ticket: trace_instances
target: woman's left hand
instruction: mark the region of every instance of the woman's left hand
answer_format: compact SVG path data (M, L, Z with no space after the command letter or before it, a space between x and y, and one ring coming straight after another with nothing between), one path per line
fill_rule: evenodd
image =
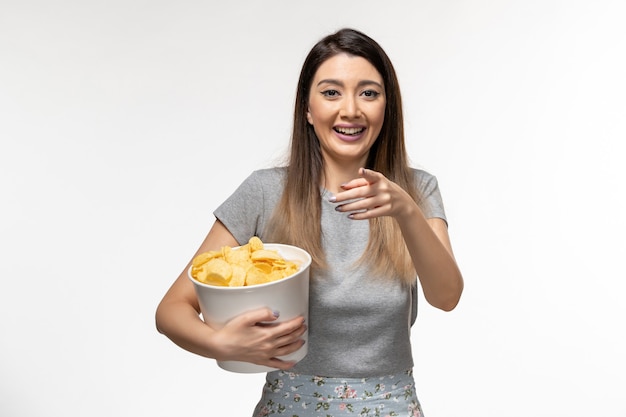
M341 185L343 191L330 198L332 202L338 203L336 210L342 212L349 213L349 217L356 220L361 220L384 216L399 217L409 212L411 208L415 208L416 204L406 191L379 172L363 168L359 168L359 177Z

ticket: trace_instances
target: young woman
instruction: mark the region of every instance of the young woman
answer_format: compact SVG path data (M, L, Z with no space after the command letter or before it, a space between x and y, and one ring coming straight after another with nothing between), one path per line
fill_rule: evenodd
M245 361L277 368L269 374L254 416L263 416L281 412L291 416L391 415L398 416L422 416L422 412L414 388L410 329L416 318L417 276L427 302L446 312L456 307L463 289L463 280L450 245L445 214L436 178L427 172L409 167L404 140L401 96L394 69L386 53L374 40L356 30L344 29L322 39L311 50L304 63L298 84L289 159L287 166L254 171L214 213L216 220L197 253L244 244L254 235L266 242L285 243L305 248L313 258L311 274L309 323L298 317L273 326L260 326L256 323L277 319L268 308L242 314L217 331L199 319L199 307L192 284L186 277L187 266L163 298L156 312L157 329L189 352L220 360ZM297 364L276 359L300 349L308 325L308 355Z

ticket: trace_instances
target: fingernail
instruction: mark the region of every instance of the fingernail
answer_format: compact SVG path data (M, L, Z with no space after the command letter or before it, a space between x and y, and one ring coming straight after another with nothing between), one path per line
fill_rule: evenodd
M334 202L336 201L336 197L335 195L331 195L328 199L329 202Z
M273 311L273 315L276 319L277 318L280 316L280 312L276 310Z
M342 211L342 207L344 206L341 205L339 205L334 208L334 209L339 212L341 212Z
M351 219L354 219L354 214L352 213L347 216L347 217Z

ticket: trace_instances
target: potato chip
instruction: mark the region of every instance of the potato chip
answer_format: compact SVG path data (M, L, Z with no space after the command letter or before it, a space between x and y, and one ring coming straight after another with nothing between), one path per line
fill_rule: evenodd
M250 254L246 248L242 248L235 250L231 250L225 254L225 259L228 263L232 264L243 265L248 265L248 266L252 265L252 260L251 262Z
M202 253L195 257L193 260L192 264L194 267L198 267L204 264L209 261L209 260L218 256L220 256L220 252L218 251L211 251L203 253Z
M262 284L270 282L270 277L268 273L254 266L247 271L245 285L249 286Z
M254 268L264 274L269 275L272 271L272 265L268 263L264 262L255 262L253 268Z
M197 274L197 279L202 282L212 285L228 285L232 275L232 268L230 264L223 259L215 257L210 260L201 266Z
M251 253L250 258L254 261L263 261L268 260L272 261L283 260L281 256L275 251L262 249L260 249Z
M262 250L264 247L263 243L259 237L253 236L254 237L250 238L248 244L250 248L250 251L253 252L258 250Z
M232 265L232 273L230 281L228 285L231 287L235 287L244 286L246 278L247 272L246 268L239 265Z
M298 265L294 262L285 260L277 251L265 249L262 240L256 236L249 239L248 243L237 248L232 248L224 245L219 251L210 251L197 255L192 261L191 276L197 280L210 285L234 287L256 285L275 281L291 275L298 271Z

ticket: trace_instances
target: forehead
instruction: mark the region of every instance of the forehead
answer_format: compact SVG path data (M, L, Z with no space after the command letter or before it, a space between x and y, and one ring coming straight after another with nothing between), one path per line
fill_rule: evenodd
M345 53L341 53L331 57L322 63L316 72L313 81L313 86L326 79L346 82L353 81L357 82L365 80L373 81L383 85L383 79L381 75L371 63L363 57L351 55Z

